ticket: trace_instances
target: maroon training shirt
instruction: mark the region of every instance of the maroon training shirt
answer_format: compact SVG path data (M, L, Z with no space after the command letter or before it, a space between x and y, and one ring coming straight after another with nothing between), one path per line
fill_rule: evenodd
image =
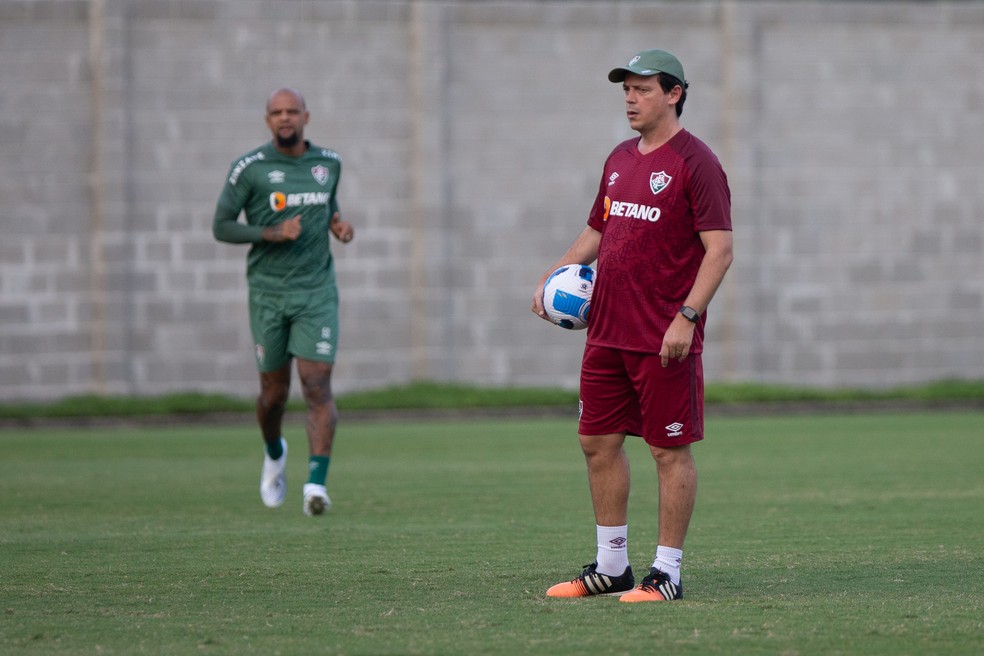
M691 290L705 252L698 233L702 231L731 230L730 193L726 176L716 156L704 143L685 130L681 130L665 144L649 154L641 155L637 147L639 137L623 142L614 149L606 161L598 194L588 219L588 225L602 233L597 263L598 276L593 289L587 344L658 354L666 330ZM697 323L691 353L702 353L705 316Z

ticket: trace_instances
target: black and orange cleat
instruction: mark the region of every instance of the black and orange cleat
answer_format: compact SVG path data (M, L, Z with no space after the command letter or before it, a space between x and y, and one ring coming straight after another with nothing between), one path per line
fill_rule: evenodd
M602 574L597 572L597 561L585 566L583 572L576 578L570 581L557 584L549 588L546 594L550 597L567 598L573 598L603 595L621 594L632 589L634 585L634 578L631 567L627 567L621 576L615 577Z
M664 601L678 600L683 598L682 584L675 584L671 582L669 575L655 568L651 568L650 574L646 576L637 588L621 596L620 601L629 602Z

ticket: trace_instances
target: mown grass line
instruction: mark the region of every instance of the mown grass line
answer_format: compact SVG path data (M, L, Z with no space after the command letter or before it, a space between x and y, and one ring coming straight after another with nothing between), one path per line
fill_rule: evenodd
M784 408L794 411L819 405L836 409L862 409L867 405L873 408L959 405L966 407L984 407L984 381L943 380L925 384L876 390L866 389L823 389L752 383L709 383L705 394L708 407L722 413L738 408L781 412ZM337 401L340 412L357 413L396 411L540 410L546 410L577 406L576 390L554 388L490 387L430 382L416 383L342 394ZM254 412L254 401L250 398L194 392L184 392L151 397L82 395L46 402L0 402L0 420L14 421L82 417L142 417L250 414ZM289 409L294 412L303 411L303 402L292 398Z

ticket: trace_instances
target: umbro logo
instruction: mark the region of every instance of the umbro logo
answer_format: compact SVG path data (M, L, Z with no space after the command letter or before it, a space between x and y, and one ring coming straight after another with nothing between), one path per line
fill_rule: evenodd
M668 437L676 437L681 435L684 424L678 422L674 422L666 427Z
M626 543L627 543L627 539L623 537L618 537L613 539L609 542L612 548L624 548Z

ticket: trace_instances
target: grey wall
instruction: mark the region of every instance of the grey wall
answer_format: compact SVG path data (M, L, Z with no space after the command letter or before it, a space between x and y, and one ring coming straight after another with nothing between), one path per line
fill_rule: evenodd
M528 310L534 282L582 228L606 153L628 136L620 90L605 73L642 48L661 47L678 53L692 82L683 124L715 148L730 173L737 261L710 309L707 379L829 386L883 386L952 377L984 378L984 146L984 2L755 2L248 0L0 0L0 398L44 399L86 392L151 394L190 389L253 395L256 385L246 318L243 247L214 243L209 229L215 202L230 160L267 139L262 110L269 90L286 83L304 90L313 116L307 136L342 153L341 208L358 229L355 243L335 247L342 299L341 345L334 384L343 391L425 378L495 385L575 385L584 333L568 333L538 320Z

